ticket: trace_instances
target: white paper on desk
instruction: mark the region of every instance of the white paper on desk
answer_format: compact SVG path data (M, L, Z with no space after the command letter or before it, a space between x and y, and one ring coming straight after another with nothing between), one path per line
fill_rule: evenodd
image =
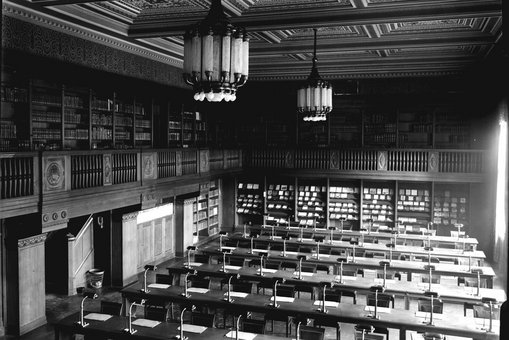
M225 269L232 270L239 270L243 267L239 266L225 265Z
M374 284L375 283L383 284L383 278L375 278L374 280ZM393 279L386 279L386 283L395 283L397 282Z
M283 237L279 236L270 236L271 239L280 239Z
M355 276L351 276L343 275L343 277L342 277L344 281L349 280L357 280L357 277ZM335 277L335 280L340 281L341 277L341 275L340 277L339 275Z
M137 319L132 322L132 325L136 325L144 327L152 328L160 324L160 322L158 321L151 320L140 318L141 319Z
M185 262L184 265L186 266L190 266L194 267L199 266L201 266L205 263L191 262Z
M486 328L485 329L489 328L489 318L474 318L475 325L482 328ZM499 329L500 325L500 320L496 319L493 319L492 322L492 328L495 329Z
M291 229L295 229L296 230L301 228L299 227L291 226L286 228Z
M286 255L297 255L300 253L291 251L286 251ZM281 253L281 257L283 255L282 251Z
M266 249L254 249L251 251L256 252L268 252L268 250Z
M205 293L209 292L209 289L204 288L190 287L189 289L188 287L188 292L199 293Z
M204 332L207 328L208 327L192 325L188 324L183 324L183 331L186 332L196 333L200 334ZM180 331L180 326L176 329Z
M311 272L301 272L301 275L304 276L312 276L315 274ZM293 275L298 277L299 273L300 272L294 272Z
M265 273L275 273L278 271L275 269L270 269L264 268L261 270Z
M84 318L92 320L101 321L105 321L112 317L112 315L99 313L90 313L85 316L84 317Z
M222 246L221 249L224 250L232 250L232 251L236 249L236 247L226 246Z
M250 340L254 339L257 335L257 334L239 331L238 334L238 339L243 340ZM234 331L232 330L225 335L226 338L229 338L236 339L236 331Z
M416 317L421 317L429 320L430 318L430 313L426 312L419 311L415 312ZM439 320L440 320L443 318L443 314L437 313L433 313L433 318Z
M338 308L339 304L338 302L330 301L325 301L325 306L327 307L331 307ZM323 301L319 300L317 300L312 304L315 306L322 306Z
M320 253L319 258L328 258L331 256L327 254L321 254ZM312 259L316 259L317 257L317 256L315 253L312 257Z
M149 284L148 287L151 288L166 289L170 287L172 285L167 284L153 283L151 284Z
M277 296L277 302L286 302L293 303L295 299L296 298L288 297L283 297ZM270 301L273 301L274 299L274 297L272 296Z
M312 239L308 238L302 238L302 241L305 242L316 242Z
M377 307L377 313L391 313L391 308L381 307ZM364 310L370 312L374 313L374 306L365 306Z
M244 298L248 296L249 295L248 293L240 292L231 291L230 294L231 297L235 297ZM225 296L229 295L228 294L227 291L224 295Z

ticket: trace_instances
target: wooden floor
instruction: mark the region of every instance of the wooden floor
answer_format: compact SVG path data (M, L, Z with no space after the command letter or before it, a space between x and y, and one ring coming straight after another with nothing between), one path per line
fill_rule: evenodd
M28 340L32 340L53 339L54 333L51 324L71 314L79 311L81 301L81 297L77 295L71 296L65 296L53 294L48 294L46 297L47 316L48 324L42 326L35 330L20 337L14 337L10 336L0 337L0 340L9 340L13 339ZM121 302L121 296L118 290L107 287L101 289L99 300L86 300L86 310L99 311L100 307L100 299ZM444 314L453 317L456 315L463 315L463 305L455 304L448 304L444 309ZM342 324L341 333L341 340L354 340L353 325L349 324ZM282 323L276 323L274 334L285 338L285 325ZM335 329L331 328L326 328L326 340L334 340L336 337ZM157 273L167 273L166 267L173 261L169 261L158 266ZM399 331L390 329L390 340L399 340ZM396 299L395 308L404 308L404 301L401 299ZM411 301L410 310L417 311L417 305L416 301ZM148 282L154 282L154 272L150 272L148 276ZM222 327L222 317L216 316L218 327ZM358 302L360 304L366 304L365 297L361 296ZM495 288L502 288L499 280L495 280ZM464 338L447 336L447 340L455 340ZM219 289L219 284L214 281L213 285L217 284L217 287L212 286L212 289ZM302 294L301 298L307 298L309 295ZM253 317L258 318L263 316L254 314ZM412 338L407 335L407 340Z

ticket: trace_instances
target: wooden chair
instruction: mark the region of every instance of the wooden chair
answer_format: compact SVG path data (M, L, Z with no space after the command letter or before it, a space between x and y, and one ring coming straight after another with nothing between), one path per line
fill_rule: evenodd
M395 296L393 295L388 294L384 293L378 293L378 301L377 306L380 307L390 308L394 308L395 298ZM367 305L370 306L374 306L375 304L375 293L369 293L367 296Z
M299 265L295 262L291 261L282 261L281 264L281 269L288 270L286 269L297 270L298 266Z
M286 297L295 297L295 287L294 285L286 284L281 284L277 286L276 294L277 296Z
M301 326L300 329L300 339L313 340L323 340L325 335L325 330L324 328L308 326Z
M117 316L122 314L121 313L122 307L122 303L115 302L109 301L101 300L100 305L100 312L104 314L115 315Z
M333 290L338 293L341 294L341 299L342 301L343 297L348 297L352 298L352 300L353 304L357 304L357 291L353 291L351 290L338 288L334 287Z
M166 322L167 319L168 309L164 307L152 305L148 306L145 306L145 314L144 318L157 321Z
M193 311L191 314L191 323L194 325L202 326L211 328L215 327L215 314L211 314L198 312Z
M270 332L274 332L274 322L278 321L283 322L285 323L286 327L286 337L290 336L289 335L289 332L291 332L290 321L289 317L284 313L282 313L276 310L272 311L270 311L265 314L264 318L265 326L269 321L271 324L271 328Z
M318 327L332 327L336 329L336 340L340 340L340 336L341 326L340 322L331 319L327 317L318 317L314 319L314 325ZM325 295L325 300L328 301L336 302L340 303L342 295L334 290L328 290ZM319 294L318 300L322 301L323 297L323 293L321 290Z
M156 281L156 283L173 285L174 276L170 274L162 274L156 273L155 277Z
M253 333L258 334L265 334L266 324L265 320L249 319L243 319L241 320L242 324L242 330L245 332Z
M436 274L432 274L432 283L435 284L440 284L440 275ZM421 282L424 283L429 283L429 276L425 274L421 276Z
M197 277L191 277L191 279L189 281L189 287L201 288L210 289L210 280L209 278Z
M431 303L430 299L426 298L419 298L418 301L418 311L425 312L429 313L431 310ZM438 299L434 299L433 304L433 313L443 314L443 304L442 300Z
M244 258L234 257L230 257L229 260L229 265L236 266L238 266L243 267L245 263L245 259Z
M295 287L295 292L297 292L297 297L300 298L300 294L301 292L306 293L310 293L310 298L313 299L314 299L315 295L315 291L314 287L308 284L304 283L300 284L296 284Z
M209 255L201 254L194 254L194 262L201 263L209 264L210 262L210 257Z

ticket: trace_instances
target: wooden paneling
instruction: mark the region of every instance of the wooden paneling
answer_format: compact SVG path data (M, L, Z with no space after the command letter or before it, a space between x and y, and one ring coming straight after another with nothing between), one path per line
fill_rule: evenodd
M136 280L138 257L138 244L137 239L138 239L136 219L136 213L131 213L123 216L122 221L122 281L124 286Z
M76 288L86 286L86 272L94 267L94 251L93 228L93 222L92 217L90 217L76 236L72 235L68 235L68 262L69 266L68 271L68 294L73 296L76 292Z
M44 262L45 254L44 242L46 238L46 234L42 234L26 238L18 241L18 271L19 293L19 333L22 334L26 333L45 323L46 323L45 284L45 266Z

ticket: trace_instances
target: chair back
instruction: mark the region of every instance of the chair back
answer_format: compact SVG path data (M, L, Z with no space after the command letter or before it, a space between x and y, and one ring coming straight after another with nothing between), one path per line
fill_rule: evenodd
M427 312L428 314L431 310L431 302L429 298L419 298L418 301L418 311L423 312ZM433 313L443 314L443 301L439 299L434 299L433 302Z
M158 306L145 306L145 319L147 319L157 321L165 322L167 318L167 314L168 310L166 308Z
M436 274L432 274L432 283L435 284L440 284L440 275ZM428 275L424 275L422 276L421 277L421 282L424 283L429 283L429 277Z
M489 306L481 304L477 305L478 304L474 304L473 307L473 314L474 318L480 318L489 319L490 317L490 310ZM494 305L492 308L492 316L493 320L499 320L500 318L500 309L498 306Z
M288 297L295 297L295 286L293 285L286 284L282 284L277 286L277 296Z
M101 300L100 305L100 309L103 314L117 315L117 316L121 314L122 304L122 303L115 302L109 301Z
M334 290L327 290L325 294L325 300L328 301L336 302L340 303L341 301L342 296L341 293ZM318 298L318 300L322 301L323 299L323 293L321 289Z
M387 340L387 338L385 334L373 333L366 333L363 339L362 332L356 331L355 332L355 340L363 340L361 339L368 340Z
M253 287L253 283L251 282L245 282L241 281L243 282L236 282L232 284L232 290L236 292L241 292L251 294L252 292Z
M334 291L339 294L341 294L341 298L345 297L351 297L355 305L357 302L357 293L358 292L345 289L334 288Z
M317 267L316 265L312 264L303 264L302 267L302 272L316 273Z
M394 295L392 295L384 293L378 293L378 301L377 306L380 307L390 308L394 308L394 302L395 300ZM372 306L376 305L375 304L375 293L369 293L367 296L367 305Z
M323 340L324 338L325 333L325 329L323 328L308 326L300 326L300 339L307 340Z
M200 263L204 263L208 264L210 261L210 257L209 255L201 254L194 254L194 262Z
M164 284L168 284L173 285L173 275L169 274L160 274L156 273L155 279L156 277L156 283Z
M266 326L265 320L249 319L240 320L242 321L242 330L245 332L253 333L258 334L265 334L265 330Z
M190 287L201 288L210 289L210 279L206 278L199 278L201 277L195 278L194 277L189 281L189 285Z
M244 265L245 259L243 258L234 257L230 257L229 260L229 264L233 266L238 266L243 267Z
M215 314L211 314L196 312L193 311L191 315L191 322L194 326L195 325L207 327L211 327L209 328L215 327Z
M267 261L264 263L264 267L268 269L273 269L280 270L281 268L281 262L279 261Z

